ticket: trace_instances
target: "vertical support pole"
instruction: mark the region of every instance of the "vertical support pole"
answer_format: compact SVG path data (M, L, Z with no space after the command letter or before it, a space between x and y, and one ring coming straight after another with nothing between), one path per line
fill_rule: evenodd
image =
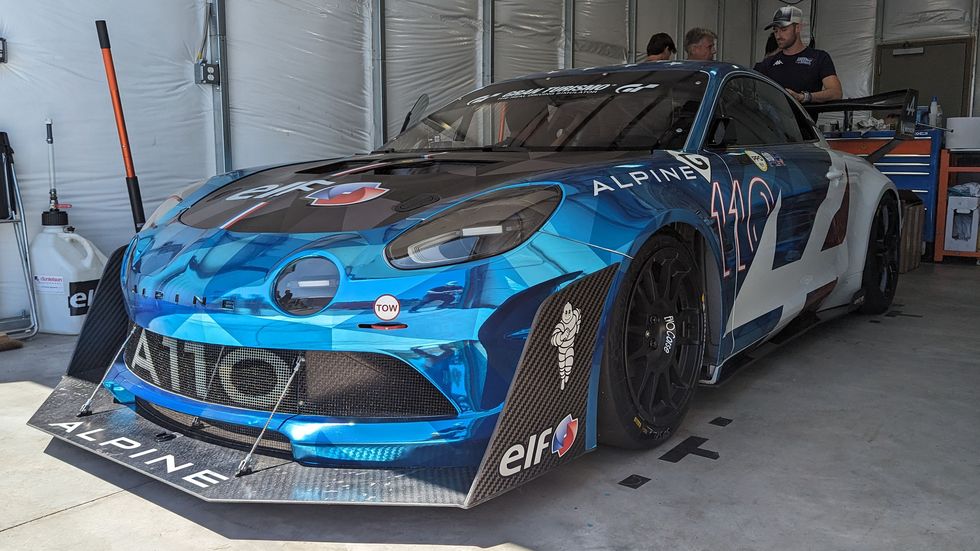
M480 86L487 86L493 82L494 74L493 66L494 60L493 52L494 0L481 0L482 45L481 74Z
M372 62L372 92L373 142L375 149L387 141L386 85L385 62L385 42L384 35L385 29L384 18L385 4L384 0L371 0L371 40Z
M751 0L751 20L750 27L751 31L750 38L750 48L749 65L754 66L757 61L758 37L759 33L758 28L758 0Z
M494 46L493 36L494 24L494 0L481 0L479 10L481 24L480 69L479 82L481 87L487 86L493 82L494 74L493 66L494 60L493 52ZM493 110L486 110L483 116L479 122L482 135L483 143L488 144L495 143L494 132Z
M219 84L213 87L212 92L213 115L214 120L215 158L217 174L231 171L233 166L232 159L230 129L230 110L228 86L227 54L225 14L225 0L211 0L212 4L211 17L209 24L209 38L210 57L213 62L218 64L219 70Z
M880 55L880 47L884 40L884 16L885 4L884 0L876 0L875 33L874 47L872 59L872 68L870 78L870 88L872 95L877 88L877 83L881 64Z
M637 0L628 0L627 12L628 18L628 47L626 61L628 63L635 63L637 60L637 52L638 48L637 39Z
M687 59L687 53L684 44L686 29L686 0L678 0L677 25L677 39L674 43L681 49L678 53L677 59Z
M875 39L876 46L883 41L884 27L884 0L876 0Z
M972 117L976 103L976 91L978 60L977 58L980 53L980 40L978 40L980 33L980 21L977 20L980 18L980 3L976 0L972 2L971 23L971 30L973 51L971 53L971 66L969 92L969 101L967 115Z
M818 17L818 9L817 0L810 0L810 4L809 27L811 40L816 43L816 33ZM820 44L817 44L816 48L820 48Z
M563 68L567 69L574 67L574 34L575 0L563 0L564 18L564 49Z
M722 60L724 53L725 31L725 14L726 4L725 0L718 0L716 18L716 34L718 35L716 60Z

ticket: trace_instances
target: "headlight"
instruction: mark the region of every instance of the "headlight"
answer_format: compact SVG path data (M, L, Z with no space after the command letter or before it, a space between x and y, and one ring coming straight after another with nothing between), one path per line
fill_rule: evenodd
M528 239L539 229L558 206L562 193L557 186L513 188L489 193L465 202L410 229L393 240L386 249L386 255L391 264L403 270L439 266L490 257L513 249Z
M289 263L276 278L273 290L273 298L280 309L289 314L303 316L315 314L327 306L337 293L340 278L338 268L333 262L321 257L305 257Z
M144 227L153 227L160 218L178 204L202 186L208 180L203 180L187 186L176 193L169 196L155 209L145 222Z

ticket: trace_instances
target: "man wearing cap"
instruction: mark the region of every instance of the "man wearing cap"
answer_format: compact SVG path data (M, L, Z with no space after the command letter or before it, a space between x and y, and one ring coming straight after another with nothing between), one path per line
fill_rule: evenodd
M764 28L772 30L779 49L777 53L763 60L756 65L756 69L787 89L790 94L803 104L824 102L842 99L842 87L830 55L824 51L804 46L801 38L802 12L799 8L789 6L780 8L775 12L772 22Z

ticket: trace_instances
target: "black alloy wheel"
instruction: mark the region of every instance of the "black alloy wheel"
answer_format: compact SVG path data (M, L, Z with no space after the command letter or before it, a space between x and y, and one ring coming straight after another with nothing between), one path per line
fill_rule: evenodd
M633 287L627 314L627 325L624 339L626 378L632 400L641 417L654 423L673 414L688 401L696 383L700 362L692 361L692 353L697 354L700 343L700 299L698 286L692 279L698 273L676 249L660 249L647 263Z
M900 229L898 204L893 195L888 192L879 203L871 227L863 279L864 301L859 311L866 314L882 314L890 307L897 288L899 269L900 241Z
M693 255L686 244L670 234L659 234L651 240L652 248L636 259L624 280L609 334L601 384L599 435L603 443L632 448L653 447L667 439L679 426L695 392L701 370L705 337L705 322L702 275Z

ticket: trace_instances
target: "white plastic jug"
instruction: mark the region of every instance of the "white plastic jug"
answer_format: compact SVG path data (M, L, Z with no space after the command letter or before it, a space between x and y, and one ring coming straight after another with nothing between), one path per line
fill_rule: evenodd
M46 333L76 335L80 332L107 259L91 242L64 226L43 226L41 233L32 240L30 250L38 308L40 331Z

